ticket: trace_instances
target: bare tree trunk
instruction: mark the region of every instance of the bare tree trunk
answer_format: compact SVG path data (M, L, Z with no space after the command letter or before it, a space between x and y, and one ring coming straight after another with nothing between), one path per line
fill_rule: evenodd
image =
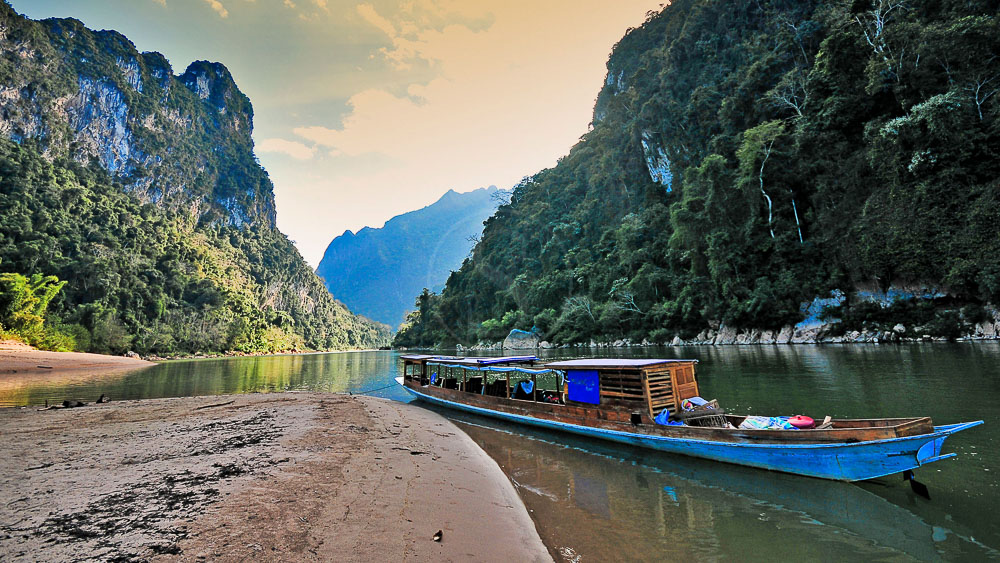
M1000 86L988 87L996 78L1000 78L1000 73L988 78L984 75L973 80L968 88L973 95L976 104L978 115L981 122L984 119L982 111L983 104L1000 90ZM987 64L997 57L990 58Z
M773 216L772 211L772 200L766 191L765 192L763 177L765 165L769 157L773 143L773 141L767 145L764 152L765 156L761 164L759 174L760 189L767 203L768 211L768 225L771 237L774 239L775 235L773 230L772 221Z
M795 200L794 198L794 194L790 188L789 192L793 194L791 199L792 203L793 211L798 232L800 244L804 244L804 240L803 237Z
M872 9L854 18L861 28L866 41L877 55L881 56L889 71L894 74L897 82L901 81L903 52L900 53L898 66L892 49L885 39L885 28L889 22L890 12L907 9L905 2L901 0L872 0Z

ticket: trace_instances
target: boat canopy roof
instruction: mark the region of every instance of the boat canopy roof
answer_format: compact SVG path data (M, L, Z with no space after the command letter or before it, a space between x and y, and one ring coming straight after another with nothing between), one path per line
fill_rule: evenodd
M500 365L504 364L532 362L538 359L536 356L513 356L509 357L466 357L462 358L454 357L439 357L433 358L439 363L447 365L480 366Z
M564 370L567 369L583 369L587 368L602 369L641 369L663 364L674 363L697 363L699 360L689 359L635 359L613 358L591 358L587 359L582 359L558 361L545 364L545 367Z
M432 359L440 359L449 358L449 356L431 355L412 354L410 355L404 355L400 356L401 359L411 361L422 361Z

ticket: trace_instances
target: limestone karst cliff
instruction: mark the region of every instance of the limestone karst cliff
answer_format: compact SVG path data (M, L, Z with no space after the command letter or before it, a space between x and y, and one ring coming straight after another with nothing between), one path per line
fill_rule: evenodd
M153 354L235 351L254 352L295 349L368 348L387 343L388 327L352 314L331 296L288 239L276 229L273 185L253 154L251 104L222 64L196 60L178 77L162 54L138 52L129 40L115 31L92 31L73 19L29 20L0 0L0 272L55 275L68 283L47 312L65 347L118 353L131 349Z
M996 306L1000 301L1000 202L1000 23L997 0L914 2L823 0L788 2L741 0L675 0L648 14L645 24L624 32L608 58L606 79L598 85L592 127L555 167L530 175L486 223L481 242L439 295L420 295L420 312L395 340L400 345L498 342L510 329L533 330L555 343L706 340L708 331L778 333L806 320L810 304L838 289L846 299L829 307L831 337L891 332L900 323L912 334L948 337L988 335L997 322ZM887 295L899 288L918 288L890 305L868 299L870 286Z
M194 217L236 225L251 223L274 227L275 210L270 181L252 154L252 105L222 64L196 60L179 76L175 76L167 60L159 53L140 53L127 38L114 31L91 31L74 19L53 19L36 22L19 16L9 5L0 2L0 48L5 52L0 82L0 134L17 142L30 141L47 157L65 156L85 164L94 158L119 183L142 200L185 210Z

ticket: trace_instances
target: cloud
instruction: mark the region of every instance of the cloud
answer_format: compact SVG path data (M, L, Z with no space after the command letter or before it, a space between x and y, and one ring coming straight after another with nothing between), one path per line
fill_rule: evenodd
M346 111L324 123L322 114L304 115L292 132L304 147L317 151L307 167L285 159L266 162L276 182L279 226L293 238L306 259L315 264L332 236L349 229L380 225L389 217L430 204L448 189L465 191L493 184L507 189L525 177L556 164L589 128L595 97L602 86L608 54L628 27L641 24L645 14L661 0L575 0L476 2L461 0L402 0L395 9L383 8L382 0L367 0L353 6L358 27L380 34L368 45L369 69L379 68L380 76L360 74L359 90L347 95Z
M218 13L221 18L227 18L229 14L228 10L225 7L219 0L204 0L214 11Z
M291 9L295 9L296 7L296 3L292 0L284 0L284 6Z
M361 4L356 7L357 12L364 20L385 33L389 38L396 38L396 30L392 23L377 13L374 7L370 4Z
M158 4L164 7L167 5L166 0L152 0L153 2Z
M316 147L310 147L302 143L276 138L269 138L256 143L255 149L259 152L281 153L297 160L306 160L310 159L315 155Z
M610 47L628 25L596 31L587 9L569 10L564 6L539 7L531 0L509 0L494 11L495 24L480 31L467 24L448 24L439 29L423 28L406 38L395 30L427 23L462 6L461 2L438 1L412 13L393 13L396 22L391 22L366 3L356 7L363 19L387 34L394 42L380 54L394 65L406 65L419 61L431 64L438 76L424 84L411 84L403 94L382 88L370 88L350 96L348 113L339 127L305 126L294 129L295 135L349 157L375 153L391 155L415 169L435 167L454 171L453 183L467 189L499 182L510 184L555 162L586 131ZM551 25L559 21L574 33L554 36ZM465 8L459 16L471 20L485 16ZM532 23L523 14L533 12L539 21ZM590 77L583 85L579 77Z

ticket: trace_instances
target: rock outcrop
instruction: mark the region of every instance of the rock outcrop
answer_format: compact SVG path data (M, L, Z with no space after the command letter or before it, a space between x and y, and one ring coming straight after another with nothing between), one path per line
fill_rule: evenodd
M541 340L537 334L516 329L513 329L505 339L502 346L506 350L531 350L539 348Z

